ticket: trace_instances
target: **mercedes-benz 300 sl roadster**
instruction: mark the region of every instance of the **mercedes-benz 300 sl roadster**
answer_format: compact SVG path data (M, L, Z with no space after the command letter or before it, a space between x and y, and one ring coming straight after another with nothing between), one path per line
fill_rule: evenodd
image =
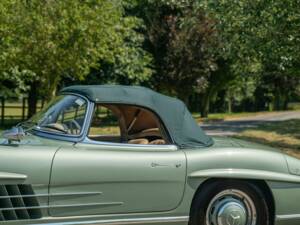
M300 225L300 162L295 158L275 149L230 138L213 138L206 135L197 124L184 104L177 99L165 96L143 87L104 85L100 86L73 86L63 89L57 97L49 103L47 107L30 119L3 133L0 142L0 224L94 224L117 225L125 224L214 225Z

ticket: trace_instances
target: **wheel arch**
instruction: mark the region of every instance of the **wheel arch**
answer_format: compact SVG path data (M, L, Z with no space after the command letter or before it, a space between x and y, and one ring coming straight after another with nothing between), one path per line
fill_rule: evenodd
M217 182L221 182L240 181L247 182L253 185L261 191L265 197L268 205L268 209L270 214L270 225L274 225L275 223L275 213L276 207L274 197L272 192L270 188L265 180L245 179L240 179L222 178L209 178L200 184L195 193L193 197L192 203L190 209L190 217L193 210L195 203L196 196L200 193L203 188L213 183Z

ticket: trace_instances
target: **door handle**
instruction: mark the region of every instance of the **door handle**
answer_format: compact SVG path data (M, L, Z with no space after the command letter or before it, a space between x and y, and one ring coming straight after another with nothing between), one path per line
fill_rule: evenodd
M160 163L153 163L155 162L151 163L151 167L153 168L162 167L168 167L168 165L158 164Z
M152 168L163 167L169 167L169 165L161 164L153 162L152 164L151 162L151 166ZM179 168L183 165L179 163L177 164L175 164L176 169L177 168Z

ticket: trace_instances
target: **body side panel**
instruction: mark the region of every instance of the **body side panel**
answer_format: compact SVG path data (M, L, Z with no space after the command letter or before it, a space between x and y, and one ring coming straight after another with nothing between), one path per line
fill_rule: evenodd
M119 214L95 216L89 216L51 217L45 217L41 219L29 221L22 221L22 224L106 224L130 224L130 220L134 224L144 225L149 223L154 224L187 225L187 220L193 198L199 186L208 179L212 177L220 178L257 179L266 180L273 194L276 205L276 225L296 225L300 224L299 208L300 196L300 187L299 177L294 175L290 175L284 156L278 152L253 149L237 148L216 148L212 147L199 150L192 149L184 151L188 163L183 166L187 168L187 178L183 196L178 206L174 209L164 212ZM37 194L48 194L48 177L43 174L50 174L51 162L58 148L53 145L50 147L40 146L35 146L26 146L19 148L13 146L0 148L0 176L5 177L13 177L18 178L20 183L26 176L28 177L23 183L32 183ZM55 189L54 194L63 190L63 185L54 185ZM20 221L5 222L5 224L20 224ZM64 147L69 152L72 146L69 144ZM69 177L65 175L66 181L62 178L61 182L68 182ZM40 203L47 204L47 199L43 198ZM62 162L67 163L70 158L64 158ZM79 147L79 151L83 151L84 147L83 145ZM95 149L89 151L97 151L98 146L94 146ZM136 171L141 175L144 171ZM84 174L80 175L85 179ZM140 218L140 222L135 220ZM130 156L127 160L130 162Z
M150 148L144 147L127 147L125 148L86 144L77 144L75 148L63 148L58 151L54 159L50 190L50 194L61 193L73 193L88 192L92 194L90 195L65 198L61 196L55 197L50 197L50 213L52 216L95 215L99 215L125 213L144 213L166 211L170 211L176 208L180 203L182 199L185 187L186 171L186 161L185 154L179 150L166 151L163 147Z

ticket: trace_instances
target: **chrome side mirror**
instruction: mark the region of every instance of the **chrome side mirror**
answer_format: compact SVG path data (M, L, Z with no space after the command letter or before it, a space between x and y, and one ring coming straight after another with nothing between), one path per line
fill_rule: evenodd
M8 140L9 145L10 144L15 141L16 142L20 142L23 138L24 136L25 138L25 133L22 127L21 126L19 127L14 127L9 130L4 131L2 134L3 137Z

